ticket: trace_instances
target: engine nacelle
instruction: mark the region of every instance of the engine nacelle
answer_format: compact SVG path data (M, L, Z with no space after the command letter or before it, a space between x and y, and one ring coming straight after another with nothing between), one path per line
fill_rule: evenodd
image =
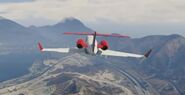
M107 41L106 40L102 40L98 45L98 48L101 48L103 50L107 50L109 46Z
M76 43L78 43L76 45L79 49L83 48L87 48L88 46L84 40L82 39L78 39Z

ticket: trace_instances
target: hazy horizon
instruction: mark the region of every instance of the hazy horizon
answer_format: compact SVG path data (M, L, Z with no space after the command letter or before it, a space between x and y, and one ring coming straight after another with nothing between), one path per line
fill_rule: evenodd
M101 22L97 23L89 22L82 21L80 20L84 25L92 29L93 29L98 32L105 33L117 33L121 34L128 35L132 38L139 38L152 35L168 35L177 34L185 37L185 32L184 34L185 28L185 27L182 26L184 25L180 25L166 24L167 25L161 24L162 25L158 24L120 24L112 22L107 21L105 22ZM46 23L39 25L37 25L36 23L32 23L29 25L24 24L26 23L22 23L18 21L14 21L26 27L35 26L39 27L47 25L53 25L62 21L63 20L58 20L60 21L55 21L51 22L43 21ZM8 19L7 17L6 19ZM11 18L10 20L12 20Z
M142 0L138 1L132 0L116 0L118 1L110 0L77 0L79 1L73 0L17 0L0 0L0 16L13 20L25 26L35 25L38 26L46 25L50 25L54 24L67 17L74 17L82 21L84 24L93 29L105 33L118 33L125 34L129 35L133 37L142 37L148 35L164 35L177 34L185 36L184 30L185 20L185 1L179 0Z

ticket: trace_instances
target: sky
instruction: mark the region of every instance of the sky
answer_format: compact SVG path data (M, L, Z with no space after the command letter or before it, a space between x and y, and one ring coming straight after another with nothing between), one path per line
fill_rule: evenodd
M15 2L15 3L19 2L23 2L34 1L32 0L0 0L1 3L8 3Z
M33 25L41 26L42 25L53 24L58 22L68 17L74 17L80 20L84 23L89 27L97 31L112 33L112 32L116 33L127 34L136 37L140 37L148 35L160 35L179 34L185 36L185 0L0 0L0 16L14 20L21 24L26 26Z

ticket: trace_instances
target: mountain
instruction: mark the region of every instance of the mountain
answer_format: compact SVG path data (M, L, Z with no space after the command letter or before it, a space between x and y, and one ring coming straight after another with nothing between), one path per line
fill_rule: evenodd
M136 51L140 53L144 53L148 49L153 49L151 56L146 60L142 64L146 70L146 71L150 71L151 73L155 73L160 76L166 77L168 79L173 79L174 75L180 74L183 72L185 72L183 67L185 66L184 62L185 62L184 58L182 58L185 54L184 49L185 51L185 38L179 35L175 35L163 36L157 35L155 36L150 36L138 39L131 39L125 42L122 42L127 46L119 47L123 50L128 50L128 48L129 48L131 52ZM182 75L178 75L180 76L184 76L183 73ZM128 45L125 43L129 43L129 45Z
M35 48L35 45L40 41L47 46L57 46L55 47L61 46L65 46L61 43L64 43L69 40L77 40L75 39L79 37L73 36L65 36L64 37L63 32L70 31L74 32L75 31L93 31L93 30L87 27L80 21L74 18L67 18L56 24L39 27L34 26L30 27L26 27L15 22L11 20L1 17L0 22L0 46L2 43L5 47L6 49L6 45L9 46L22 48L21 47ZM73 44L74 46L75 42L72 42L68 45Z
M15 38L16 36L17 34L17 36L22 35L26 35L28 31L25 27L17 23L7 19L1 17L0 22L0 34L1 38L0 36L1 41L0 39L1 43L3 41L5 41L3 42L8 41Z
M135 67L135 69L141 68L139 69L141 70L137 72L146 72L144 73L148 76L152 76L151 80L152 79L166 80L170 81L173 84L177 85L181 93L185 93L185 86L183 85L185 82L185 63L184 65L185 59L183 58L185 54L185 39L183 36L177 35L174 34L174 35L163 36L159 35L148 36L143 38L131 39L120 39L116 38L109 40L111 46L115 46L110 48L122 51L126 51L136 53L144 54L147 50L152 49L154 49L153 50L150 57L145 60L141 62L140 61L140 60L131 59L131 60L127 58L117 59L118 60L126 62L131 65ZM141 63L139 64L134 64L136 63Z
M32 44L36 42L37 39L41 38L41 37L33 32L27 28L11 20L1 17L0 22L0 43L2 43L4 47L9 46L9 47L11 46L16 48L17 47L21 47L23 46L28 47Z
M67 43L65 42L70 40L73 41L75 42L69 42L68 45L69 46L74 45L77 38L80 38L77 36L66 36L62 34L65 32L92 32L93 30L84 25L81 21L75 18L67 18L61 21L56 24L52 25L48 25L39 27L30 27L31 30L35 31L41 35L47 40L49 41L42 40L47 43L43 43L49 46L50 45L58 47L59 46L67 46L61 43Z
M75 18L67 18L63 20L56 24L52 25L50 25L39 27L40 30L46 32L46 31L55 32L64 32L69 31L69 32L84 31L90 32L93 30L87 27L79 20Z
M167 40L165 42L158 45L158 46L154 51L151 57L143 63L143 67L141 68L145 68L145 70L148 74L153 75L151 74L156 75L155 77L162 79L168 80L172 82L173 82L178 85L178 88L180 88L182 93L184 93L185 87L183 84L185 83L185 67L185 63L184 65L185 60L183 57L185 54L185 38L181 36L177 35L172 35L170 36L162 38Z
M167 77L168 76L172 76L175 72L179 74L181 73L176 71L179 71L177 70L172 70L176 68L178 68L181 72L184 72L184 70L178 66L183 66L183 60L185 63L185 61L182 57L185 53L181 51L183 51L185 47L185 38L181 36L177 35L170 35L172 36L163 37L164 41L163 39L164 42L158 44L158 46L156 43L157 48L155 48L153 53L152 57L151 57L146 61L145 65L151 66L156 68L153 68L156 73L157 71L157 73ZM147 64L148 61L151 64ZM149 67L147 68L152 68L150 67ZM159 73L160 72L162 73Z

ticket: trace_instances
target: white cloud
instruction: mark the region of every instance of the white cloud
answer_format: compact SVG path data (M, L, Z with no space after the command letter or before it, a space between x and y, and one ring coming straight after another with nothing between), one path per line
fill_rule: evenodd
M119 23L173 23L184 23L185 21L185 1L183 0L34 0L33 2L13 3L6 3L0 4L0 15L9 18L19 21L24 22L24 20L28 24L34 20L37 20L36 22L40 19L42 25L42 20L55 21L61 20L62 19L66 17L75 17L80 19L84 21L95 22L102 19L107 20L108 20Z

